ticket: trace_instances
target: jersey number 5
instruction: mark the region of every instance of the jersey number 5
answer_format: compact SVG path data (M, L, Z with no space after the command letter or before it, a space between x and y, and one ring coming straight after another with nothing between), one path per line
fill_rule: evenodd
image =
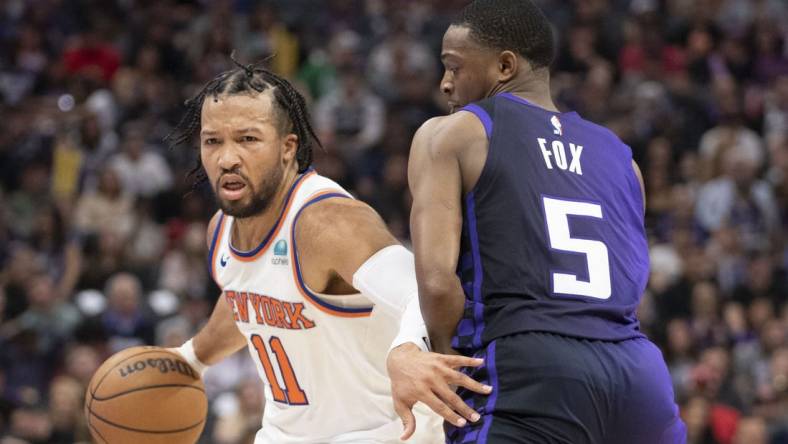
M608 299L611 295L611 283L610 270L607 247L603 242L594 240L575 238L571 237L569 227L569 216L584 217L603 219L601 205L591 203L543 197L543 201L550 248L561 252L585 255L588 267L588 282L578 280L577 275L552 271L553 293L583 296L601 299Z
M270 338L269 343L271 349L276 358L285 387L284 390L280 385L276 375L265 343L261 336L253 334L250 339L256 350L265 374L271 388L273 399L278 402L285 403L289 405L307 405L308 401L305 393L299 385L292 366L279 338L275 336Z

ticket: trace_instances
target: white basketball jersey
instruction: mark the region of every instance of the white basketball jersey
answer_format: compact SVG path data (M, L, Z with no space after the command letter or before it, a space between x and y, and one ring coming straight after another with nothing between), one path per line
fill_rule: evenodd
M253 251L239 251L231 246L233 217L220 214L209 253L211 273L223 292L223 297L231 306L237 326L247 339L249 351L265 384L266 404L261 428L254 444L325 443L398 443L402 427L393 407L385 363L389 347L397 332L399 320L381 310L376 310L362 294L335 296L319 294L309 289L302 280L293 228L302 210L313 203L330 198L349 198L349 194L333 181L310 171L298 177L288 194L282 213L271 231ZM417 415L417 436L408 442L428 444L443 442L439 418L424 413Z

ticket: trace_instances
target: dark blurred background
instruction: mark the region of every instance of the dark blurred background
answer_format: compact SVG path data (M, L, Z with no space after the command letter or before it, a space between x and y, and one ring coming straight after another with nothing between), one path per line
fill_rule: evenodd
M440 40L452 16L467 2L458 0L197 1L159 0L0 0L0 444L89 442L81 406L87 382L98 365L113 352L138 344L179 345L203 324L219 293L206 274L205 228L215 206L210 190L193 187L187 173L197 164L197 149L168 149L162 141L184 112L183 102L216 74L231 67L230 52L246 63L274 55L269 68L296 83L309 100L314 123L326 149L316 154L316 167L377 209L397 236L407 244L410 198L405 177L411 135L427 118L447 112L438 90ZM537 0L555 26L560 51L553 66L553 92L559 106L612 129L630 146L644 173L648 197L647 226L651 247L652 276L639 313L642 327L665 353L691 443L756 444L788 443L788 251L785 240L788 198L788 0ZM259 426L263 403L261 384L249 359L241 352L205 375L212 404L203 442L248 443Z

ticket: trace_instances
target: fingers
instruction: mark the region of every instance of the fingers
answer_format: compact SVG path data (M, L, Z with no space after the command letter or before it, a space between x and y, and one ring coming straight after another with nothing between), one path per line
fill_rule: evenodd
M466 404L459 396L447 387L443 386L436 389L436 395L455 412L458 413L466 419L472 422L477 422L480 418L480 414Z
M452 368L467 367L478 367L484 364L484 360L479 358L474 358L462 356L454 355L442 355L443 360L445 364Z
M400 438L400 440L405 441L411 437L415 431L416 423L415 417L412 412L411 408L407 407L404 403L396 401L394 405L395 411L401 419L403 424L403 433Z
M458 427L463 427L467 424L467 420L463 418L454 411L443 401L434 394L432 393L424 397L421 401L429 407L434 412L450 423Z
M471 391L485 395L492 393L492 387L481 383L458 371L453 370L449 370L446 380L451 384L462 387Z

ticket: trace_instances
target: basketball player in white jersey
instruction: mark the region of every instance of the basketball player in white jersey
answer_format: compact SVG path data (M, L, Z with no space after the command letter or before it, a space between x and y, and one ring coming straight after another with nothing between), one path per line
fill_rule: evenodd
M337 184L311 170L311 142L316 139L309 124L304 100L287 81L257 66L240 66L213 79L188 105L188 111L171 138L174 145L186 144L198 135L202 167L222 209L211 220L208 232L210 273L223 292L205 328L177 350L200 372L246 345L265 384L266 407L255 444L322 443L398 443L402 428L391 398L391 383L401 390L433 391L426 405L459 427L479 417L448 388L448 382L486 394L490 390L456 370L461 366L481 366L481 360L418 351L410 354L414 359L431 360L435 375L433 386L410 387L411 380L388 381L386 359L390 349L411 342L426 352L426 330L419 310L413 257L388 231L383 221L370 207L354 199ZM429 444L444 442L440 416L418 406L414 411L419 427L409 442ZM390 362L392 375L407 375L407 358ZM406 423L405 438L412 433L413 423Z

